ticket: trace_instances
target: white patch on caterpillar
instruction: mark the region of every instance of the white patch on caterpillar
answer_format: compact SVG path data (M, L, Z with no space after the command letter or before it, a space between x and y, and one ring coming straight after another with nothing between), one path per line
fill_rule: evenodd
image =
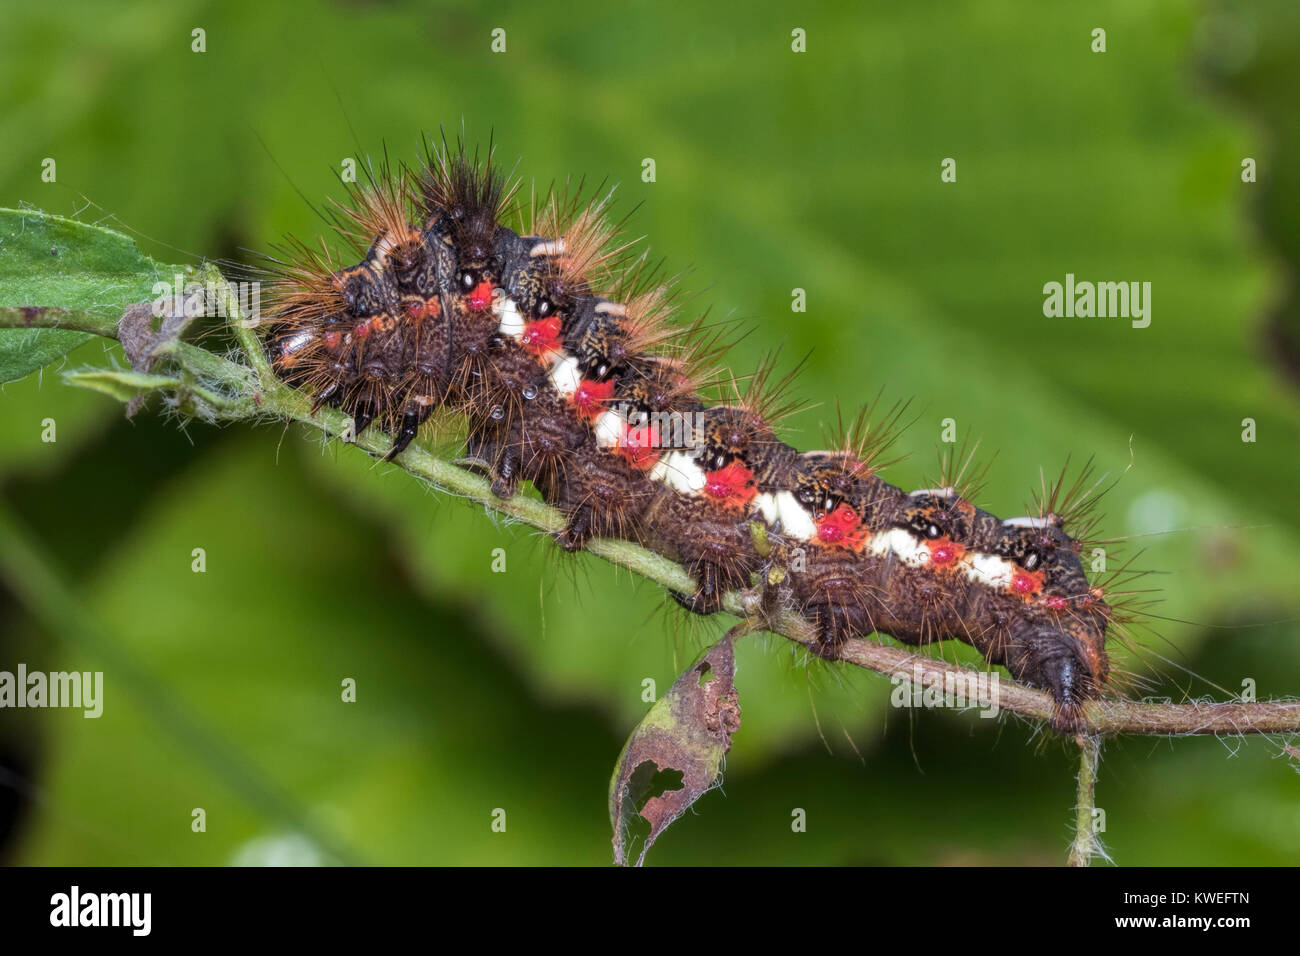
M814 539L817 533L817 526L813 518L789 491L780 491L775 494L767 493L758 495L755 500L755 504L768 525L779 530L789 537L806 541Z
M508 335L516 339L520 339L524 330L524 322L515 302L510 298L502 296L495 299L492 305L492 309L499 319L499 329L502 334Z
M678 451L672 451L658 460L648 473L651 479L665 484L682 494L691 495L699 494L706 486L706 474L694 457Z
M921 489L910 492L908 497L931 496L936 496L945 498L953 496L955 490L951 487L943 487L945 488L925 489Z
M906 530L899 528L891 528L871 536L866 547L867 552L878 558L895 557L903 566L917 568L932 565L931 551L925 542ZM1012 562L997 556L975 551L967 551L958 562L947 566L953 570L961 569L969 580L975 583L995 589L1009 589L1016 569Z
M386 231L377 239L373 250L379 261L385 262L389 254L397 244Z
M967 555L966 574L970 581L993 588L1004 589L1010 587L1013 574L1013 567L1012 563L998 556L976 552Z
M922 567L930 564L930 549L913 535L902 528L892 528L872 535L867 546L869 551L876 556L885 557L891 553L898 558L901 563L908 567Z
M617 448L623 440L626 421L618 411L609 410L602 413L596 420L594 429L598 446L605 449Z
M582 380L578 361L575 357L566 355L555 362L550 371L549 375L552 385L561 396L568 398L576 392Z
M626 307L624 304L613 302L606 300L602 300L594 307L597 313L611 314L617 316L621 316L626 315Z
M1023 516L1004 519L1001 523L1005 526L1020 528L1039 529L1045 527L1047 523L1045 517Z
M869 539L866 550L875 557L884 558L891 555L898 559L904 566L918 568L930 565L932 561L930 549L925 542L906 530L899 528L892 528L875 534ZM968 550L957 563L947 566L955 569L960 568L971 582L996 589L1006 589L1010 587L1015 571L1015 564L999 556Z
M548 256L556 256L564 254L566 250L564 239L554 239L556 240L542 241L537 243L530 248L529 253L531 257Z

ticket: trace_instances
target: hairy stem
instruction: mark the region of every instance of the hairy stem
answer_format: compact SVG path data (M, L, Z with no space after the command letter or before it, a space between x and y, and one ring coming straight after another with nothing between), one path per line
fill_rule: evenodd
M1077 787L1075 834L1068 858L1069 866L1088 867L1094 856L1105 856L1096 834L1094 818L1095 790L1100 757L1100 738L1096 736L1080 737L1080 757Z

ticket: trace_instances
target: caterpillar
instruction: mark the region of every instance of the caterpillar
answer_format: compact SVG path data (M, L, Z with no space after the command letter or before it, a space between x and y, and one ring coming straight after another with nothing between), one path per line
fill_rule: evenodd
M1061 478L1040 498L1039 514L1003 520L975 506L956 484L907 492L880 477L898 408L874 426L874 403L839 426L829 449L800 452L778 438L790 377L777 381L771 361L743 380L719 370L726 329L705 319L678 321L679 302L661 272L619 238L603 198L584 202L556 190L522 208L518 181L502 172L490 147L483 156L428 139L419 164L373 170L330 209L333 226L360 259L350 264L292 237L269 257L268 355L276 376L351 416L356 434L371 426L393 436L388 458L398 457L437 411L463 416L467 424L466 459L490 478L493 493L505 499L527 481L567 518L556 538L562 548L579 551L593 535L634 540L681 563L696 582L695 591L671 596L692 613L713 614L727 591L751 587L756 575L780 567L778 597L816 626L815 652L830 658L845 639L878 632L912 646L953 639L967 643L1022 682L1047 690L1054 703L1052 727L1063 734L1081 731L1083 704L1104 692L1110 672L1105 639L1115 609L1089 581L1079 558L1084 531L1067 532L1084 510ZM516 230L504 224L512 215L529 219ZM766 531L761 554L753 527Z

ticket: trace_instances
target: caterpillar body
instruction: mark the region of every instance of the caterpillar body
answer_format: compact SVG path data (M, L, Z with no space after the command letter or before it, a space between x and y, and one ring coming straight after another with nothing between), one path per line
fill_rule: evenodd
M390 458L400 454L439 408L462 414L468 422L467 455L491 477L493 493L508 498L527 480L568 519L557 542L576 551L595 535L635 540L680 562L698 583L693 593L672 596L692 612L713 614L727 591L751 587L755 574L781 566L779 596L815 624L820 652L830 657L845 638L879 632L913 646L948 639L964 640L1016 678L1048 691L1055 702L1054 728L1063 733L1081 730L1083 704L1104 692L1109 672L1105 643L1113 608L1082 570L1079 541L1065 530L1071 507L1059 507L1059 481L1036 516L1003 520L975 506L952 486L906 492L877 475L887 443L865 410L842 429L836 448L801 453L778 438L784 390L765 365L742 385L714 368L725 345L715 326L675 324L676 302L655 271L620 243L600 201L585 205L550 195L524 230L505 226L517 191L494 163L445 144L430 146L418 167L379 172L335 208L336 227L362 254L358 264L338 265L329 254L294 240L273 261L268 349L275 374L352 416L356 433L375 426L394 437ZM769 547L757 546L753 523L762 524ZM702 395L721 390L725 398L711 405Z

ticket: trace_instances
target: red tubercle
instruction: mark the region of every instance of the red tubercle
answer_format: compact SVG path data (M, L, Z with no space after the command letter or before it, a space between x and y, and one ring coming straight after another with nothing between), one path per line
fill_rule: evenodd
M1044 585L1044 572L1032 572L1017 568L1012 577L1010 588L1012 592L1027 599L1039 593Z
M925 542L930 551L930 562L932 566L939 568L949 568L956 565L965 556L966 548L962 544L952 541L947 535L936 539L929 540Z
M424 300L416 300L407 304L406 309L408 316L413 319L436 318L441 314L441 304L437 298L431 298Z
M739 508L748 504L758 493L753 481L753 472L740 461L736 459L723 468L706 473L704 490L706 495L729 507Z
M1104 591L1101 587L1095 586L1090 588L1087 592L1077 596L1073 600L1077 608L1087 611L1100 611L1107 619L1111 616L1113 609L1106 604Z
M485 280L478 283L467 295L467 301L470 307L476 311L483 311L491 305L494 287L492 282Z
M605 410L607 404L615 396L615 381L600 382L592 380L582 379L571 397L571 401L579 413L585 418L593 420L601 415Z
M394 317L386 314L380 314L355 324L353 330L358 339L363 339L374 332L390 332L396 325L398 320Z
M635 426L624 424L623 440L613 451L625 458L633 467L644 471L654 466L661 456L661 450L658 446L654 427L650 424Z
M520 336L520 342L531 354L540 359L549 358L561 349L561 321L557 315L547 318L525 323L523 331Z
M1060 595L1047 595L1044 600L1045 607L1054 612L1059 613L1066 611L1069 607L1069 603L1068 599Z
M322 339L325 345L329 349L334 350L338 348L342 340L342 333L338 331L330 331L323 334Z
M824 544L837 545L854 550L859 550L867 538L867 531L856 511L845 503L841 503L835 510L816 519L818 541Z

